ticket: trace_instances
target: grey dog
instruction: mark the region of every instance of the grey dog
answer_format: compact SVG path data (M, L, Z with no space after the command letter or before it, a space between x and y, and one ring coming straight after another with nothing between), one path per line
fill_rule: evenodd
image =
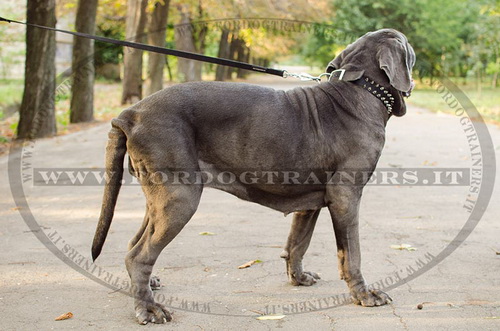
M106 172L109 179L105 185L102 209L92 248L93 260L99 256L111 223L123 175L125 153L129 154L129 170L140 180L147 202L145 219L138 232L130 242L125 262L131 281L138 323L164 323L171 320L171 315L163 305L154 301L151 287L155 280L150 274L160 253L176 236L195 213L204 187L216 187L244 199L287 213L294 213L291 229L282 257L286 259L289 280L295 285L313 285L319 278L317 274L302 270L302 259L308 247L320 210L327 206L334 226L340 275L346 282L354 302L366 306L377 306L392 302L385 292L369 288L361 273L358 216L361 194L369 176L354 185L342 185L324 181L323 173L329 173L332 180L341 170L360 169L371 172L375 169L385 141L385 128L390 115L403 116L406 111L404 99L413 89L411 71L415 61L415 53L403 34L393 29L384 29L366 34L350 45L328 65L327 70L333 77L317 86L281 91L249 84L214 82L198 82L181 84L159 91L125 110L113 121L106 150ZM216 182L162 181L153 184L147 179L153 174L178 171L188 175L201 171L217 175L230 170L237 178L228 185ZM298 175L292 185L278 181L271 183L265 180L248 182L240 179L243 172L249 170L255 174L272 171L297 170ZM305 184L299 181L308 171L314 171L319 182Z

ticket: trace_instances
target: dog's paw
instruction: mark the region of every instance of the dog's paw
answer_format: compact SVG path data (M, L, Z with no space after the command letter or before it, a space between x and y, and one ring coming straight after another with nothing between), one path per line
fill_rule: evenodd
M172 320L171 314L164 305L157 303L146 302L142 302L136 305L136 317L139 324L145 325L149 323L163 324Z
M370 290L365 288L357 292L351 294L354 303L362 306L367 307L379 306L391 303L393 299L389 295L382 291L374 289Z
M156 276L151 276L150 281L150 286L152 290L156 290L160 288L161 287L160 278Z
M292 284L293 285L298 286L302 285L303 286L310 286L316 283L320 278L318 274L313 272L305 271L298 275L295 274L291 275L290 280Z
M280 257L287 260L289 259L289 252L287 250L283 250L280 254Z

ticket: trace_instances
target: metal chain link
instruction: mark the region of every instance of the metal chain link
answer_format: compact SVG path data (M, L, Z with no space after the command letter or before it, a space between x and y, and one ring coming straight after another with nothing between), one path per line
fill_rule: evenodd
M329 78L331 75L331 73L323 73L318 76L313 76L309 74L305 73L291 73L285 70L284 73L283 77L286 78L290 77L299 79L302 81L315 81L320 84L322 76L326 76Z

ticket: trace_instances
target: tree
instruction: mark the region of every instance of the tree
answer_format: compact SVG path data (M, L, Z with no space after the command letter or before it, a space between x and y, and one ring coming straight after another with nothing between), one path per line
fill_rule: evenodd
M450 0L379 0L375 2L370 0L334 0L335 17L333 23L335 29L353 37L358 37L367 32L382 28L393 28L402 32L407 36L417 55L417 60L415 68L420 79L426 76L432 78L442 74L448 74L454 72L460 72L463 76L467 72L467 68L470 64L463 66L470 58L463 49L465 45L470 44L474 38L474 25L480 19L480 6L486 1L493 2L497 0L462 1ZM319 48L311 42L309 49L315 51Z
M233 60L235 60L237 55L239 40L238 36L239 32L239 29L234 29L236 30L231 33L231 41L229 45L229 54L228 59ZM226 79L231 80L233 72L236 72L236 68L232 67L227 67L226 70Z
M480 82L482 75L482 71L484 67L485 73L491 75L491 87L496 89L497 85L498 76L500 72L500 28L500 1L489 0L481 6L480 11L482 13L481 18L475 22L474 27L469 45L469 55L472 68L478 78L478 90L481 86Z
M221 30L221 35L219 43L218 54L217 56L220 58L226 58L226 59L230 57L229 30L225 28ZM216 73L215 80L218 81L222 81L226 79L227 74L226 74L228 67L222 65L218 65L216 69Z
M142 59L143 51L133 48L129 48L124 51L124 73L122 97L122 104L138 102L142 97ZM142 42L144 37L144 31L146 23L146 14L147 0L128 0L127 5L126 32L126 39L131 41Z
M126 1L120 0L99 0L99 4L97 9L96 26L96 34L102 36L121 40L125 40L125 32L127 5ZM120 70L120 65L123 61L123 55L124 47L117 45L101 42L97 42L93 45L95 50L94 57L94 64L96 77L102 77L106 79L117 81L121 81Z
M28 26L26 34L26 52L25 75L25 84L23 97L20 109L20 117L17 134L17 137L21 139L32 139L56 135L55 107L55 49L55 34L54 32ZM27 22L50 27L55 27L56 22L55 9L55 0L28 0L27 5Z
M203 54L205 49L205 40L207 32L207 28L204 24L200 27L192 24L191 12L189 10L189 6L185 4L180 4L177 6L180 16L180 22L179 27L175 29L175 40L177 49L197 53ZM202 62L180 58L178 60L178 71L179 79L184 82L191 81L200 81L202 72ZM198 18L201 19L204 14L200 1L198 7Z
M75 37L73 43L72 72L73 77L71 101L70 106L70 123L89 122L93 120L94 82L94 40L85 38ZM94 34L98 0L79 0L77 9L75 27L76 31L89 34Z
M237 61L244 62L248 63L250 58L250 50L243 39L239 39L239 41L237 51ZM237 71L237 78L243 79L244 78L248 75L248 71L240 68L238 68Z
M166 29L168 14L170 0L164 0L161 2L159 1L155 3L154 8L149 21L148 28L148 40L151 45L163 47L165 45ZM150 95L162 89L163 85L163 71L165 63L165 55L149 52L148 65L147 94Z

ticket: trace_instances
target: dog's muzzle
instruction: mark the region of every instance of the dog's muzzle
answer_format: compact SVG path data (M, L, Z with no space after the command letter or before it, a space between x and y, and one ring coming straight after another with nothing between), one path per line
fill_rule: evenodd
M408 98L409 96L410 98L411 93L415 87L416 85L413 79L412 78L411 83L410 90L406 92L402 92L402 94L403 96Z

